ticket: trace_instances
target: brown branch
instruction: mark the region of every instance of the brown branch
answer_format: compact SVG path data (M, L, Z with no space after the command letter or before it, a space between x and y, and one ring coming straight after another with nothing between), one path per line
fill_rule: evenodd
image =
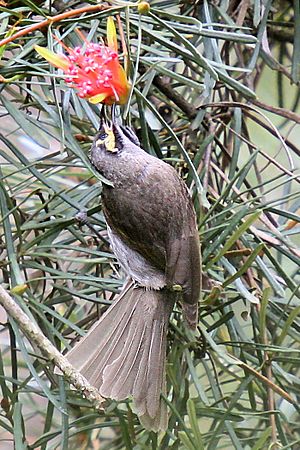
M259 149L259 153L278 168L280 170L287 175L295 179L296 182L300 183L300 176L297 176L292 172L287 169L278 162L277 162L275 158L273 158L263 151L264 150ZM235 135L246 144L256 150L258 148L254 145L248 140L243 136L237 133L236 132L232 127L228 127L231 133ZM265 124L251 114L247 113L246 112L246 116L250 118L261 125L261 126L265 126ZM270 132L274 131L268 127L265 128ZM299 153L298 149L295 150L292 146L291 148L297 153ZM218 119L217 121L220 123L224 124L224 122ZM289 141L285 140L285 141L289 147L290 145ZM275 132L271 133L275 136L276 136ZM281 139L284 139L283 135ZM215 117L212 119L215 120Z
M174 102L187 116L191 120L195 118L199 109L205 109L209 107L239 107L257 112L251 105L243 103L237 102L215 102L201 105L197 108L192 105L186 101L184 97L178 93L171 87L169 83L165 82L161 76L156 75L153 80L153 84L168 98ZM300 115L297 114L284 108L270 106L258 100L251 100L252 104L270 112L300 124Z
M283 108L275 107L266 104L257 100L251 100L252 104L281 116L300 124L300 115ZM260 112L250 105L250 104L239 102L223 101L225 102L214 102L201 105L202 106L198 107L202 109L210 107L218 107L222 108L229 107L238 107L253 111L257 113Z
M251 103L265 110L288 119L297 123L300 124L300 115L297 114L289 110L284 108L276 107L266 104L258 100L251 100Z
M122 51L124 59L124 65L125 71L128 77L129 71L129 56L127 47L126 42L126 40L123 28L121 19L119 14L116 16L118 25L121 42L122 47Z
M263 127L271 134L276 137L277 137L277 135L274 130L269 125L265 123L257 117L248 112L246 112L246 116L250 118L258 124ZM300 156L300 150L288 139L281 135L281 138L284 139L285 142L290 149L294 151L297 155L298 156Z
M276 40L280 42L283 42L294 43L294 33L292 29L291 32L283 30L284 29L277 29L270 27L268 29L268 35Z
M185 113L187 117L191 120L195 118L197 114L197 108L195 107L185 100L185 98L174 90L170 85L163 80L161 76L156 75L153 80L153 84L168 98L174 102L176 106Z
M110 6L102 5L91 5L76 9L67 11L63 13L50 17L40 22L34 24L22 29L14 34L5 38L0 41L0 47L9 43L32 32L43 28L48 26L52 24L87 12L107 10L112 8Z
M253 375L265 384L273 391L289 402L291 404L296 405L297 403L290 395L279 386L275 384L275 383L265 376L247 364L242 361L239 361L239 366L243 368L244 370Z
M6 311L9 317L15 320L19 327L26 336L31 344L35 345L40 350L42 354L49 362L53 362L61 371L67 380L91 402L95 407L98 410L102 409L101 405L105 399L101 398L99 391L88 382L69 362L56 348L43 334L36 324L28 317L20 307L2 286L0 284L0 303Z

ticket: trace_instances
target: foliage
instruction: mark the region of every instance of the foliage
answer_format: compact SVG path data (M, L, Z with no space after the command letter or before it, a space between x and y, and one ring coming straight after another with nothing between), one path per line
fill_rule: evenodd
M168 365L168 401L171 415L167 432L159 435L143 430L128 403L109 402L102 414L96 414L86 400L69 388L21 334L15 322L2 323L0 370L1 403L0 418L0 437L7 450L13 440L17 449L91 448L112 449L234 449L299 448L300 341L299 242L299 122L300 13L298 1L188 1L152 0L150 14L140 15L134 3L111 1L110 7L70 16L69 11L94 5L94 1L0 1L0 34L4 38L53 16L66 13L65 17L27 33L0 48L1 156L0 198L1 212L1 282L15 294L16 301L36 320L46 336L62 350L69 348L74 338L83 333L109 305L122 283L114 256L109 248L100 200L101 185L87 159L90 142L98 126L99 108L76 96L58 75L33 49L34 45L47 46L56 52L63 52L61 40L71 48L79 42L77 27L94 43L105 35L106 17L119 14L119 36L123 29L128 54L123 54L133 85L129 106L119 110L125 120L136 128L145 150L173 164L190 187L198 214L203 257L203 269L207 276L200 308L200 327L203 342L192 343L183 324L178 306L172 317L169 332ZM78 224L75 215L85 209L94 228Z

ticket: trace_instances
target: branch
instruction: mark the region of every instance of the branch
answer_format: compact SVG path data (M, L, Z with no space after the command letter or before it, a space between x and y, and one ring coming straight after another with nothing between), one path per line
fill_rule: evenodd
M171 87L170 83L165 81L160 75L156 75L153 80L153 84L168 98L174 102L187 116L191 120L195 118L199 109L208 108L206 107L213 106L219 107L238 106L242 108L256 110L250 105L238 102L217 102L205 104L202 105L197 108L189 103L182 95L178 93ZM258 100L251 100L251 103L263 109L273 113L300 124L300 115L296 113L284 108L276 107L266 104ZM145 68L141 72L145 72Z
M278 136L274 130L274 129L269 126L269 125L265 123L257 117L248 112L246 112L247 117L252 118L250 119L254 121L257 123L261 126L265 128L269 133L276 137L278 137ZM296 156L300 156L300 150L288 139L282 135L281 136L282 138L291 150L292 150L298 155Z
M111 9L111 6L101 5L91 5L76 9L67 11L63 13L50 17L42 21L29 26L24 28L12 35L7 37L0 41L0 47L9 43L13 41L18 38L22 37L36 30L38 30L48 26L51 24L61 21L74 16L80 15L86 12L90 12L99 10L100 11L107 9Z
M251 103L261 108L291 120L299 124L300 124L300 115L297 114L284 108L275 107L266 104L258 100L251 100ZM255 108L250 104L238 102L230 101L225 101L221 102L213 102L204 104L199 107L200 109L211 107L221 107L219 108L226 107L238 107L253 111L262 115L263 115L260 111ZM266 116L263 117L267 120L269 119Z
M300 124L300 115L299 115L294 112L284 108L279 107L275 107L264 103L258 100L251 100L251 103L261 108L277 115L279 115L285 118Z
M282 42L294 43L294 32L292 29L291 32L282 29L278 29L270 27L268 29L268 35L276 40L280 42Z
M180 94L174 90L171 86L169 82L165 82L161 76L156 75L153 80L153 84L169 99L175 103L181 111L183 111L190 120L194 119L196 116L198 111L196 107L192 105Z
M22 331L26 336L31 344L35 344L41 352L45 358L54 363L61 371L67 380L91 402L97 410L102 409L101 405L104 400L100 395L99 392L95 387L91 386L88 382L69 362L56 348L43 334L34 322L32 322L4 288L0 285L0 303L4 308L9 316L15 320Z
M262 374L256 370L252 367L240 360L239 365L239 366L249 373L253 375L265 384L273 391L278 394L283 398L293 405L296 405L297 403L290 395L279 386Z

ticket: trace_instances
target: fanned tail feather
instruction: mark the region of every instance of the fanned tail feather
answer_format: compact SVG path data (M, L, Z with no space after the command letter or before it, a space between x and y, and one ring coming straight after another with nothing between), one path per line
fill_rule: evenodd
M141 422L146 428L156 431L167 428L167 411L165 403L161 398L161 393L166 393L165 380L166 338L169 317L174 304L174 297L167 290L146 290L142 287L136 287L131 283L123 291L118 298L81 341L80 340L66 356L73 366L78 369L89 382L99 389L102 396L120 401L129 397L133 397L133 407Z

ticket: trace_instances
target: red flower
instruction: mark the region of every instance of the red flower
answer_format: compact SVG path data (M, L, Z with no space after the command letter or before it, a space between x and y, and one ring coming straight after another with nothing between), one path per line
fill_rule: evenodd
M66 76L65 81L72 87L77 89L79 97L86 98L93 103L103 103L110 104L115 103L124 104L127 100L130 88L125 72L119 61L117 49L117 42L115 25L112 16L107 19L107 38L108 46L96 43L90 43L85 40L85 50L81 47L76 47L73 49L65 47L69 55L58 55L45 48L39 46L35 46L36 51L49 62L56 67L62 69Z

